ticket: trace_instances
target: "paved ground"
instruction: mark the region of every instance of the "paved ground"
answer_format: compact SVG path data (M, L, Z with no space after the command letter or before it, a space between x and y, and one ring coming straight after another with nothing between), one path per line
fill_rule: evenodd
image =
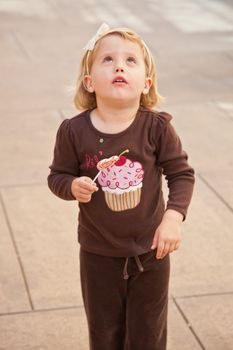
M148 0L144 1L88 0L0 0L0 120L0 192L1 196L0 215L0 350L61 350L88 350L88 339L79 282L78 263L78 246L76 242L76 228L77 204L58 200L47 189L46 178L51 160L56 130L62 119L78 113L73 109L71 88L75 82L78 69L80 51L102 22L106 21L111 26L126 25L141 33L154 52L157 61L160 92L168 98L163 108L174 115L174 123L190 156L190 161L196 169L197 180L195 193L188 220L184 226L184 240L179 252L172 255L172 274L170 291L169 333L168 350L233 350L233 243L232 234L233 188L232 184L233 118L233 10L231 1L205 0Z

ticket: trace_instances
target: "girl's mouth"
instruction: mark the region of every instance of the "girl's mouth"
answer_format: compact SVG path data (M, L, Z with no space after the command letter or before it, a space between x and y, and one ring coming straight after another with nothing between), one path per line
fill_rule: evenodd
M125 78L120 76L118 76L115 78L114 79L112 83L115 84L128 84Z

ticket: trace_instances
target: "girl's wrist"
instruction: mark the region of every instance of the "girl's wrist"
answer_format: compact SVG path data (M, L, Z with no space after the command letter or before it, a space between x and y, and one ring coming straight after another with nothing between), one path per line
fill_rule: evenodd
M171 220L176 221L176 222L181 224L183 222L183 218L184 218L182 214L179 212L173 209L167 209L164 214L163 219L167 219Z

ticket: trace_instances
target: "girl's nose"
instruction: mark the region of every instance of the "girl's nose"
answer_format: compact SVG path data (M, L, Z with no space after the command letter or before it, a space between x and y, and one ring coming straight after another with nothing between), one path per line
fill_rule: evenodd
M115 69L116 73L120 72L124 72L124 69L121 67L116 67Z

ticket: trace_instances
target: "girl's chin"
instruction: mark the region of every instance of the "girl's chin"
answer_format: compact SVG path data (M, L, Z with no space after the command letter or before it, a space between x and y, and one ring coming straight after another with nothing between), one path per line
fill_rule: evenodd
M136 98L131 96L127 96L126 94L114 94L114 95L99 99L99 103L101 99L101 104L115 106L122 106L124 105L129 108L130 107L137 106L140 104L140 100L141 96L140 96ZM97 99L97 105L98 103L98 97Z
M121 93L113 94L111 98L110 96L110 99L115 100L130 102L132 101L136 101L140 100L140 96L138 97L128 95L130 94L125 93L122 91Z
M112 108L128 108L126 109L133 108L138 108L140 104L140 100L135 100L119 99L115 99L111 101L110 104Z

